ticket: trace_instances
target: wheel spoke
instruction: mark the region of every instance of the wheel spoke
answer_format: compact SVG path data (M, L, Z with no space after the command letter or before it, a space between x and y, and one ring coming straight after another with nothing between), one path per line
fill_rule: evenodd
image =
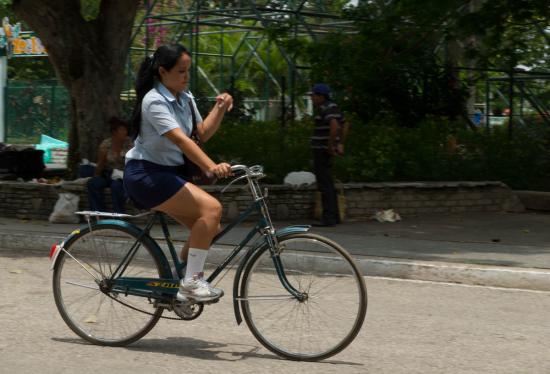
M103 294L98 286L104 279L108 279L136 242L137 236L123 227L113 224L93 224L91 233L87 230L83 230L77 236L67 243L54 270L54 294L58 308L70 328L81 337L96 344L109 345L123 345L131 343L145 334L156 324L162 313L162 309L153 309L147 298L134 296L124 297L124 303L117 301L122 295ZM148 247L140 242L134 256L125 271L125 277L162 278L159 261Z
M253 256L246 268L241 287L241 304L245 320L258 339L265 347L286 358L305 360L316 360L326 358L338 352L350 343L361 328L366 310L366 291L363 278L355 269L350 256L336 244L327 239L311 234L294 234L281 240L285 250L280 253L280 258L286 278L292 287L307 296L301 300L290 295L281 282L274 262L269 255L270 251L266 249ZM314 255L321 255L338 264L339 274L327 274L324 263Z
M262 301L283 300L291 300L296 299L294 296L290 295L267 295L263 296L251 296L244 298L237 298L237 300L254 301Z
M76 282L69 281L65 281L66 284L74 285L77 286L91 289L95 290L99 290L99 289L96 283L92 286Z

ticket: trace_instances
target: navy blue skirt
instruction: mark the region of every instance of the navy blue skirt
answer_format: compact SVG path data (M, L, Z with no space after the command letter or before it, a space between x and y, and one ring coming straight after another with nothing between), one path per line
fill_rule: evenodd
M143 160L135 160L131 159L126 163L123 176L124 187L129 197L141 208L150 209L157 206L166 201L177 193L185 184L186 180L177 175L177 166L165 166Z

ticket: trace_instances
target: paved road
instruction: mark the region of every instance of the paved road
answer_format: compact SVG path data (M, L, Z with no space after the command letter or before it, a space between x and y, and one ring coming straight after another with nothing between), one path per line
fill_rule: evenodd
M500 289L375 278L368 278L369 308L364 328L355 341L343 352L321 363L298 363L279 359L261 346L244 325L239 327L234 322L229 298L207 308L201 318L193 322L162 321L143 339L128 348L108 348L90 345L78 338L65 326L54 305L51 289L51 276L48 259L43 255L28 250L24 254L2 249L0 253L0 373L149 373L169 372L234 373L289 373L293 372L338 373L439 373L550 373L550 363L547 358L550 350L550 293L507 289Z

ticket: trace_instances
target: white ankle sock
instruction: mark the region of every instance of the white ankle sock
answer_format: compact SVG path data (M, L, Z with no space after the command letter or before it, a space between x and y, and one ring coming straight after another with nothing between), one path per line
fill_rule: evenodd
M191 279L194 275L203 272L205 261L208 254L208 250L201 249L195 248L189 248L188 256L187 260L186 271L184 281Z

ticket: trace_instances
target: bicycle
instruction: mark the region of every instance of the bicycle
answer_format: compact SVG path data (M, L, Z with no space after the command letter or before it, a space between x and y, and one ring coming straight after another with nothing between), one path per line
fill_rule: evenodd
M251 205L213 239L214 243L256 211L259 215L258 222L245 237L210 274L207 280L212 283L225 269L222 279L237 263L232 293L234 314L239 326L244 320L254 336L264 347L278 355L291 360L315 361L327 358L339 352L351 343L360 330L365 318L367 306L367 293L364 278L351 256L340 246L329 239L308 232L310 226L290 226L276 231L273 226L264 195L258 182L264 175L262 166L234 165L232 169L235 177L222 191L245 178L253 198ZM84 211L78 213L86 216L87 224L74 231L59 244L55 244L50 251L53 273L53 290L56 306L69 328L82 338L94 344L110 346L124 346L136 341L148 333L161 318L191 320L198 318L203 310L205 303L180 303L175 298L185 264L180 261L171 239L165 216L159 211L133 215ZM171 259L171 264L159 245L150 235L150 230L159 220ZM143 229L122 219L141 217L150 215ZM164 311L174 312L176 316L163 316ZM235 260L243 249L245 254Z

